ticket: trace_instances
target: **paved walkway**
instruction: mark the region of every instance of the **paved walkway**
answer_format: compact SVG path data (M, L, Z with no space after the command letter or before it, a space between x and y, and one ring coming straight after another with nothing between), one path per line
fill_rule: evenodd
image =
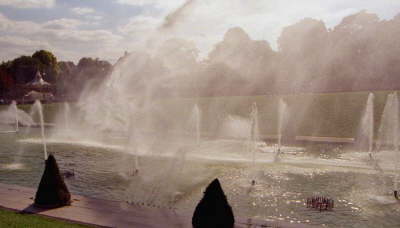
M31 188L2 184L0 182L0 207L17 211L24 211L28 213L33 213L45 216L73 222L84 224L94 225L102 227L123 227L140 228L161 227L165 228L174 227L191 227L191 215L178 215L172 210L153 208L141 207L124 203L124 202L96 199L74 195L72 196L73 202L71 206L48 210L38 209L32 206L33 200L36 190ZM239 228L262 227L297 227L309 227L304 225L256 221L252 222L248 220L235 218L236 222L235 227ZM250 222L254 225L249 224Z

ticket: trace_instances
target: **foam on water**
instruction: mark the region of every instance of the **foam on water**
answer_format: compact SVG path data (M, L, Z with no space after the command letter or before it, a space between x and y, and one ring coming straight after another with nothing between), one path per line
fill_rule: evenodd
M117 151L124 151L124 147L121 145L116 145L108 144L96 141L83 140L79 140L79 141L73 139L59 138L49 138L51 139L47 139L46 143L49 144L55 144L55 145L59 144L74 145L83 147L87 147L98 148ZM27 138L23 139L19 139L18 142L23 143L38 144L42 144L42 140L38 138Z
M370 200L382 205L397 204L398 204L398 201L391 195L385 195L387 196L381 195L377 195L369 194L368 197Z
M175 151L181 150L186 152L186 159L194 161L204 161L214 163L237 163L248 164L253 163L244 152L247 146L245 141L235 140L210 140L208 141L203 141L200 145L194 144L176 145ZM333 158L327 159L295 153L284 153L281 155L284 160L284 165L304 166L308 166L327 171L332 170L336 171L341 169L367 173L373 171L372 167L367 164L363 159L367 160L367 153L355 152L345 153L340 158L334 159ZM108 144L96 141L79 141L64 139L57 139L53 138L47 140L47 144L62 144L103 149L117 152L126 153L126 146L115 144ZM274 153L264 153L259 150L257 154L257 159L254 165L273 163L275 157ZM42 144L41 139L37 138L18 139L19 143ZM138 156L154 156L154 154L138 148ZM161 157L174 157L175 152L157 154L156 156ZM393 152L387 151L385 156L389 157L394 156ZM391 165L386 168L391 171ZM294 148L300 151L302 148Z
M9 164L5 164L0 166L1 167L4 169L13 170L17 170L24 169L24 164L20 163L13 163Z

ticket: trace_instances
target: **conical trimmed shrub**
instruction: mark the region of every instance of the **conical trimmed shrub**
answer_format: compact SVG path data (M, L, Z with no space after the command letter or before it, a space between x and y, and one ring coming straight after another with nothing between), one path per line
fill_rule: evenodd
M65 206L71 204L71 196L60 172L56 161L53 155L50 154L45 162L45 169L36 194L34 204L35 206L45 208L53 208Z
M232 228L234 225L234 216L231 208L227 201L226 197L221 187L219 180L216 179L207 187L203 197L197 206L194 213L192 220L192 224L194 228Z

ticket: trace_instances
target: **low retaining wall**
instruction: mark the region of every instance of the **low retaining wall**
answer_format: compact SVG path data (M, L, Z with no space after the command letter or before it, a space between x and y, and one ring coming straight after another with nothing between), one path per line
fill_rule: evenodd
M312 142L316 142L335 143L355 143L355 139L353 138L346 138L330 137L326 137L308 136L296 136L295 139L297 141Z
M143 207L126 203L126 202L90 198L77 195L72 196L73 202L71 206L64 207L48 210L39 209L32 206L34 197L36 190L31 188L2 184L0 182L0 207L16 211L23 211L27 213L31 213L76 223L91 225L102 227L135 227L148 228L152 227L157 228L159 227L168 228L184 227L191 228L191 214L184 214L168 209ZM236 218L235 228L260 227L305 228L312 226L300 224L294 224L283 222L273 222L240 218Z

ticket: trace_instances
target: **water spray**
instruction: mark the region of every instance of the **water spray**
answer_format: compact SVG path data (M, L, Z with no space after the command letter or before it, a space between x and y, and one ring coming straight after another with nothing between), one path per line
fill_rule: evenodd
M252 154L252 166L254 169L255 165L255 155L257 147L258 133L258 111L257 104L254 102L252 105L250 117L251 119L250 138L250 150ZM253 179L251 183L253 185L255 185L255 179Z
M12 103L15 113L15 132L17 133L19 130L19 126L18 113L18 109L16 101L13 100Z
M43 109L41 102L38 100L36 100L34 104L34 108L35 108L39 115L40 125L41 131L41 135L43 147L44 156L44 160L47 160L47 148L45 136L44 124Z

